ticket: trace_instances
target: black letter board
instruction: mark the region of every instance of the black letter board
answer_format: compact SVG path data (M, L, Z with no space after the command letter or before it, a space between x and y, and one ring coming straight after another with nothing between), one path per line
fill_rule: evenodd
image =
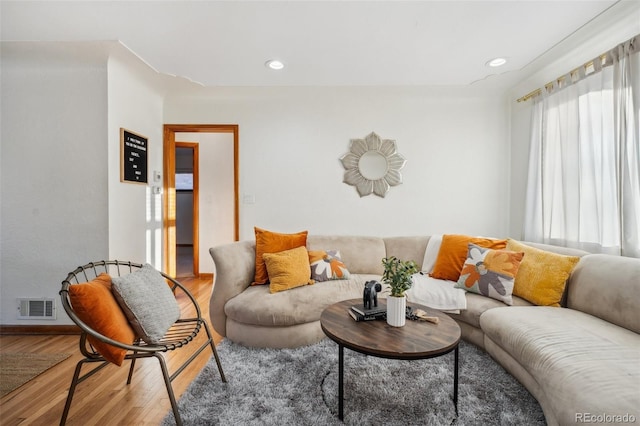
M121 182L129 182L146 184L148 180L147 175L147 138L129 131L123 128L120 129L121 143Z

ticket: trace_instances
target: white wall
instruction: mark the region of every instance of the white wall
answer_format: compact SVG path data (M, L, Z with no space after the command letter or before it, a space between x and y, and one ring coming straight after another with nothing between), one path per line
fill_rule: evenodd
M545 56L544 61L530 66L534 70L529 77L513 88L508 94L510 109L511 156L509 161L511 165L510 216L509 234L517 238L521 238L525 211L525 200L530 140L530 126L532 101L517 103L516 99L546 84L604 53L619 44L640 33L640 1L626 1L618 4L596 20L585 26Z
M409 235L452 232L505 236L508 228L509 154L507 109L503 99L495 94L477 95L470 90L414 88L289 87L285 88L228 88L202 89L194 96L175 94L166 96L164 121L168 123L231 123L239 125L240 173L240 198L255 195L255 204L240 204L240 239L252 239L254 225L286 233L305 229L318 234ZM360 199L354 187L342 183L344 170L338 158L348 151L350 138L363 138L372 130L384 138L395 139L400 153L409 160L403 170L404 184L392 188L385 199L371 195Z
M162 171L163 147L163 130L162 126L163 94L153 86L154 73L128 52L117 51L110 56L108 67L108 159L109 205L109 256L113 259L130 260L143 263L147 262L159 269L163 267L162 244L162 200L161 195L152 194L150 185L120 182L120 127L148 137L148 183L161 186L162 182L153 182L153 171Z
M38 50L18 52L6 44L2 50L1 161L2 191L0 286L0 324L38 325L34 320L17 320L17 298L55 298L57 306L57 320L40 322L44 324L69 323L58 299L61 282L70 270L88 261L108 257L108 232L107 131L107 75L106 62L41 61L43 56Z
M195 142L199 144L199 255L199 273L213 273L213 263L209 253L209 248L234 241L234 203L235 197L233 183L234 174L233 135L228 133L195 133L177 132L175 141Z
M73 43L2 43L1 177L2 191L0 285L0 324L47 325L71 323L60 305L58 293L61 282L69 271L90 261L112 258L150 262L161 268L161 211L160 196L151 196L147 186L120 183L120 126L149 137L149 170L162 170L162 97L152 86L155 74L118 43L77 44ZM44 298L56 299L57 320L18 320L16 298Z

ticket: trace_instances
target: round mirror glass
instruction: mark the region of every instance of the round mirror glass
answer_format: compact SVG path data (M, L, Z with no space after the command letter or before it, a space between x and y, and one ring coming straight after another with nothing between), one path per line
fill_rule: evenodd
M358 166L360 173L365 179L372 180L378 180L384 178L388 170L388 166L386 157L378 151L371 150L364 153L359 159Z

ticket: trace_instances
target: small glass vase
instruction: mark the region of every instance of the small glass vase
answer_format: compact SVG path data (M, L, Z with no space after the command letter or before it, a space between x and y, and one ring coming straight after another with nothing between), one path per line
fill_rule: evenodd
M390 326L397 327L401 327L405 325L406 317L406 297L404 295L400 297L388 296L386 300L387 304L387 322Z

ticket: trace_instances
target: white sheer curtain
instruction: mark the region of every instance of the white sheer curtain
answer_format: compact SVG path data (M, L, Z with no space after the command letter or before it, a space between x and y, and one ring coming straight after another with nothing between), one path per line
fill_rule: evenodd
M528 240L584 249L588 251L640 257L640 60L640 34L607 53L606 66L602 67L599 60L594 61L594 70L588 75L567 75L564 87L535 99L533 109L524 238Z

